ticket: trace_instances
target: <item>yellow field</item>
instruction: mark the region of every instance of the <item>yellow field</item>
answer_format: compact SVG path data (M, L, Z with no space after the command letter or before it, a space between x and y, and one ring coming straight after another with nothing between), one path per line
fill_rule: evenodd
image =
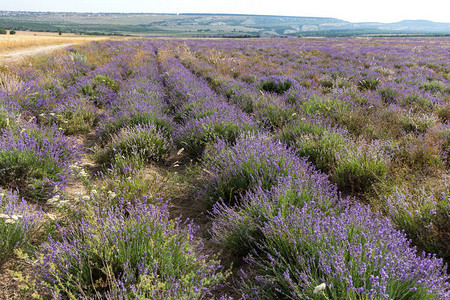
M0 35L0 53L7 53L19 49L36 47L43 46L65 44L77 44L97 40L101 40L110 39L110 37L98 36L83 36L72 34L67 34L63 33L63 35L59 37L58 33L25 32L24 32L19 31L14 35Z

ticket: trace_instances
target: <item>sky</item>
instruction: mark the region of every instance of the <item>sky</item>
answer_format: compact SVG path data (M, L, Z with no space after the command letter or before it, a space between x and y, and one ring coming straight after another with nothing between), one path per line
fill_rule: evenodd
M223 13L246 14L277 15L317 17L332 17L352 22L395 22L403 20L428 20L438 22L450 22L450 5L448 0L374 0L370 1L364 0L234 0L146 0L14 0L0 0L0 10L29 11L102 12L147 13Z

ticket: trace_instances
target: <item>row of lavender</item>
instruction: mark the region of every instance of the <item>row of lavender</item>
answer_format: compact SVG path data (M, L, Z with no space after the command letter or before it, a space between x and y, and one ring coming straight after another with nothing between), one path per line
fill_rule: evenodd
M199 197L212 207L213 227L211 231L213 239L229 251L245 257L250 267L250 274L241 278L239 289L244 298L260 299L337 298L355 299L364 298L448 298L447 276L442 260L429 255L419 254L410 245L404 234L395 230L391 223L372 213L369 208L339 197L337 191L324 174L318 172L304 159L299 158L296 152L272 137L269 133L273 127L262 117L264 113L272 113L263 106L278 96L272 94L258 103L257 91L248 93L245 97L227 97L251 115L247 115L232 103L226 103L226 97L216 95L205 81L195 76L176 58L170 54L175 50L186 66L207 69L207 79L210 83L216 79L213 70L206 64L193 66L186 62L178 50L186 48L175 41L173 45L161 47L158 51L166 82L171 90L169 101L180 127L175 139L180 147L186 148L194 158L200 159L204 175L201 181L203 185L199 190ZM221 119L217 119L217 109L223 110ZM216 86L219 92L222 82Z
M146 163L164 158L172 149L172 118L166 114L169 110L164 100L165 91L158 69L152 44L142 42L106 42L73 49L56 56L31 58L28 63L8 69L3 73L1 95L2 119L0 161L1 165L0 228L2 236L0 243L0 264L4 267L14 254L23 255L18 249L27 249L31 240L40 240L28 284L34 297L39 293L55 298L86 299L96 298L121 299L140 297L166 299L190 299L209 294L209 288L222 280L219 263L200 253L201 246L194 237L195 226L169 219L169 211L161 193L164 188L162 183L146 178L141 172ZM99 143L94 149L93 159L103 168L101 174L91 179L85 171L81 160L82 147L73 134L86 133L95 128ZM83 182L90 194L74 198L64 188L76 180Z
M178 299L204 298L223 277L218 263L202 255L191 224L181 225L179 220L169 220L167 206L162 198L160 184L147 181L141 171L147 163L163 159L172 149L172 139L179 148L185 148L191 157L198 159L204 172L198 197L210 205L214 223L211 232L214 240L227 249L245 258L250 266L248 276L242 276L238 288L243 298L267 299L292 298L409 298L428 299L449 297L448 277L442 260L416 252L402 233L366 207L341 198L327 177L277 139L277 120L288 123L293 119L313 129L319 125L344 136L346 132L322 120L295 118L297 111L284 103L301 96L279 96L275 91L266 95L243 81L213 75L214 69L206 78L223 96L214 92L207 83L186 69L173 53L174 45L183 50L181 43L139 41L135 42L109 42L72 50L68 56L35 59L32 64L11 72L8 78L16 83L3 84L2 102L4 107L2 152L7 156L2 175L12 176L2 183L2 187L19 191L2 193L2 230L7 230L4 236L15 236L17 240L5 239L9 255L42 223L42 213L19 199L42 201L50 197L69 218L67 222L57 221L57 231L38 248L38 263L34 266L36 283L55 297L125 299L131 297ZM75 150L73 141L61 132L68 134L88 131L96 126L100 141L94 150L94 158L108 175L102 177L104 188L95 188L79 169L80 150ZM64 206L64 186L75 176L84 179L91 195L82 197L69 206ZM56 177L35 173L57 169L48 165L48 156L63 167ZM217 78L243 89L222 90ZM24 146L30 142L28 134L37 140L36 152ZM22 89L25 79L36 87ZM30 172L21 172L34 162ZM59 153L45 156L55 148ZM24 154L33 155L31 159L23 159ZM272 77L272 86L278 86ZM17 180L19 174L27 175Z
M448 121L448 62L445 53L445 41L438 39L430 40L429 44L413 39L385 40L381 39L362 41L340 39L293 42L265 41L265 43L226 42L219 44L213 41L195 43L186 41L182 47L174 43L173 48L184 64L208 82L210 86L246 111L252 113L261 125L272 131L281 141L297 149L299 156L308 158L319 169L329 174L331 179L341 191L367 199L375 210L382 210L423 249L436 253L448 260L450 255L448 217L450 210L448 183L445 176L448 171L450 139ZM411 186L423 186L415 190Z

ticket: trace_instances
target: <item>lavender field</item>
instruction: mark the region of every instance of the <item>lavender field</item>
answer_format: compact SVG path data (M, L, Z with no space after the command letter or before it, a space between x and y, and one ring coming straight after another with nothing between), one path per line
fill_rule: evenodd
M0 66L0 299L450 299L450 185L450 40L446 38L316 38L312 39L153 39L95 42L72 47L51 55L36 55L18 63Z

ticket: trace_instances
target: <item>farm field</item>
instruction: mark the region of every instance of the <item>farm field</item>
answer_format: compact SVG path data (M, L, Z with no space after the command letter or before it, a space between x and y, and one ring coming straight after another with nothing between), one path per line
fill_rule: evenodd
M55 54L30 56L18 63L0 64L0 298L8 299L449 299L450 191L449 173L450 161L450 42L448 38L325 38L303 39L156 39L97 41L69 47Z
M68 34L64 33L60 37L57 33L17 31L15 35L0 35L0 59L13 57L17 51L32 50L38 48L60 45L64 46L65 45L82 44L91 41L112 39L108 37L90 36L78 36L74 34Z

